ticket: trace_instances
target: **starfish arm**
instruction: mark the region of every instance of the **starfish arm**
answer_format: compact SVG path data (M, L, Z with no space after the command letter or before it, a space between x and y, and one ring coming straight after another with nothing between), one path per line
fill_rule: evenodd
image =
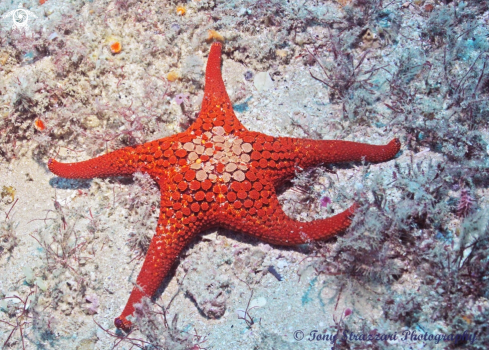
M315 140L293 139L290 144L294 152L298 154L298 165L302 167L306 167L324 163L335 163L356 161L360 161L364 160L368 162L378 163L390 160L399 152L401 145L399 140L395 138L386 145L373 145L362 143L346 141L330 140Z
M217 42L212 44L208 58L206 69L205 80L204 96L204 100L208 101L223 102L230 102L229 98L225 88L224 82L222 78L221 68L221 64L222 44Z
M218 42L212 44L208 58L206 70L204 94L201 110L199 116L193 125L188 129L191 131L203 130L208 132L214 126L222 126L227 133L246 130L234 113L230 99L225 88L224 82L222 78L221 67L221 58L222 44Z
M196 216L184 208L179 211L174 210L176 203L181 207L179 202L173 202L168 199L161 202L160 216L156 230L156 233L151 242L140 272L137 278L136 285L133 289L123 311L119 317L114 320L115 327L128 331L133 324L126 318L135 312L134 305L141 302L142 297L152 297L160 286L183 249L191 240L196 232L202 229L202 222L198 220Z
M88 179L96 177L121 176L126 175L130 175L137 171L139 167L137 161L138 157L133 147L128 147L123 149L117 150L109 153L89 160L73 163L60 163L53 159L49 159L48 163L48 167L51 172L60 177L78 179Z
M283 245L295 245L320 240L326 240L344 231L350 226L353 214L357 207L356 203L343 212L329 218L307 222L302 222L289 218L283 211L274 191L262 191L270 194L269 198L263 197L254 201L252 204L248 205L250 209L244 210L247 205L246 199L244 205L238 205L241 209L236 212L235 205L230 205L226 217L223 221L225 227L248 234L252 235L262 240L272 244ZM255 208L260 206L260 210Z
M401 146L400 142L397 138L392 140L386 145L373 145L362 143L346 141L328 140L314 140L280 137L268 142L268 149L274 151L273 157L273 162L270 160L262 166L270 179L276 184L280 183L294 176L299 167L303 169L309 167L325 163L336 163L366 160L365 161L374 163L387 161L393 159L399 151ZM253 152L250 159L255 160L254 167L258 169L259 161L264 162L260 158L265 158L270 155L263 152ZM265 143L262 149L266 149L267 143Z

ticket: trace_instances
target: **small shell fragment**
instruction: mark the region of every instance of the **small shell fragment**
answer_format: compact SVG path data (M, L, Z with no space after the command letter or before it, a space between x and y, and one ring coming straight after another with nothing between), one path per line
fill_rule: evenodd
M177 14L181 16L184 16L185 15L187 11L185 7L181 6L177 6L176 11Z
M180 74L179 73L175 71L172 71L167 74L167 80L171 82L173 82L180 78Z

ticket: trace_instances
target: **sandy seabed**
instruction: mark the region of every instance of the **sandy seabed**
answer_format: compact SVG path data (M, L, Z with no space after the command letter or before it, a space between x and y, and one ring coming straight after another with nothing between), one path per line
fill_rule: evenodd
M489 119L487 96L488 8L480 1L421 1L206 1L17 1L1 2L0 53L0 341L5 349L329 349L384 349L484 348L487 344L488 301L487 249L487 126ZM220 229L202 233L183 253L153 302L144 305L137 329L128 336L117 332L112 320L121 313L141 267L145 251L156 227L160 194L151 179L140 173L131 178L69 180L56 177L46 167L50 157L66 162L83 161L112 150L168 136L184 130L193 121L202 101L205 65L212 40L224 41L222 74L237 116L246 128L271 135L318 139L339 139L383 145L398 136L403 146L395 160L373 165L359 163L315 168L300 174L280 191L280 201L287 214L301 222L324 218L345 209L360 198L364 204L350 231L322 245L310 244L292 248L271 246L235 232ZM28 16L28 31L13 29L11 11L23 8Z

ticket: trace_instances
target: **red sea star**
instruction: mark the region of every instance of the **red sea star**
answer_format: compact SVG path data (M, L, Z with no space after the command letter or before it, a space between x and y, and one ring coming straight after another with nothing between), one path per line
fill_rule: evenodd
M329 218L310 222L300 222L289 218L282 210L275 191L276 186L293 177L297 170L323 163L333 163L365 160L371 162L382 162L392 159L400 149L400 142L396 138L386 145L380 146L344 141L329 141L274 137L247 130L236 118L221 75L221 43L214 43L211 48L206 69L204 96L199 117L185 132L136 146L127 147L89 160L76 163L60 163L50 158L48 168L56 175L66 178L87 178L130 175L136 172L146 172L158 183L161 193L161 203L159 221L137 281L123 312L115 321L116 326L127 331L132 326L127 317L134 312L134 306L145 296L152 297L182 250L199 231L219 226L249 234L269 243L281 245L294 245L316 240L327 239L345 230L350 224L356 205L352 205L348 210Z

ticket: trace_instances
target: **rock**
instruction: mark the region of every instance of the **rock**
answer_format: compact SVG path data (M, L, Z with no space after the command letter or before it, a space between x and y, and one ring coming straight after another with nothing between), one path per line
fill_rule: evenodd
M250 309L255 308L259 308L265 306L267 302L266 298L262 297L258 297L258 298L253 299L250 303L248 308Z
M274 86L273 82L268 72L260 72L255 75L254 80L254 85L256 89L260 92L264 91L271 90Z
M100 121L97 116L93 115L89 115L83 120L82 125L89 129L97 127L100 125Z
M91 350L95 349L95 345L97 341L97 339L93 338L84 338L86 339L82 339L78 345L77 344L76 350Z

